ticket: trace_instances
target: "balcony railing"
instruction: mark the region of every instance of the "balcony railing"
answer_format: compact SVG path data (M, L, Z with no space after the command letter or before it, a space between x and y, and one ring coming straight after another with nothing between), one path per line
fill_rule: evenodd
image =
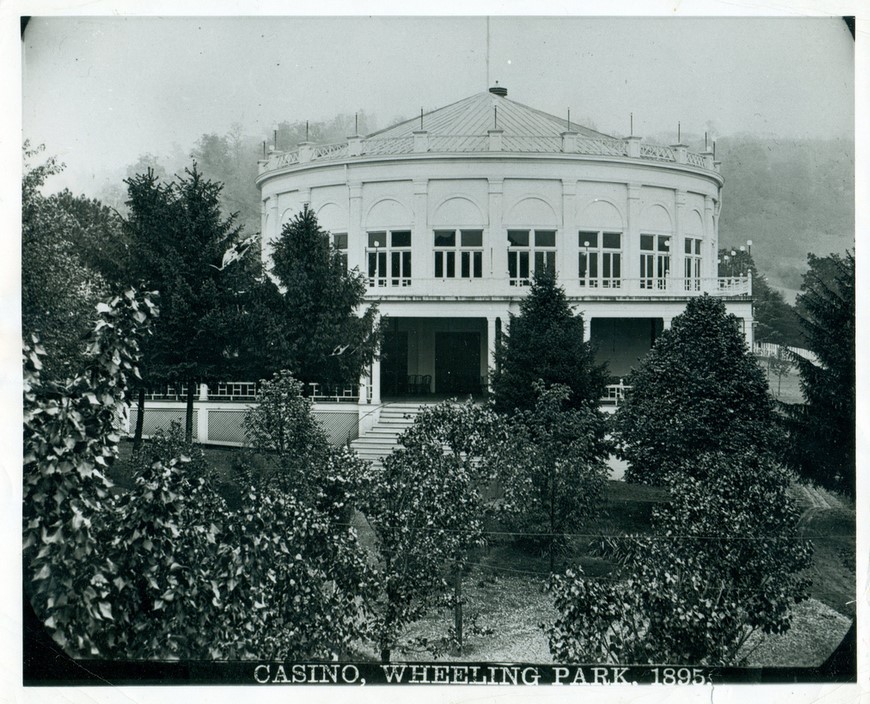
M640 297L646 298L693 297L706 293L713 296L732 297L751 295L751 277L690 278L657 278L559 279L559 283L569 297L601 298ZM397 279L380 277L368 279L369 297L509 297L523 294L523 289L531 284L530 278L489 277L477 278L421 278L417 277Z

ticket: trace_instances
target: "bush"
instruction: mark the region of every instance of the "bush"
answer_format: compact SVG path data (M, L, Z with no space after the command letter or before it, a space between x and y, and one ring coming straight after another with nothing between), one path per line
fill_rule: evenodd
M362 507L376 534L381 563L379 577L380 597L373 629L383 662L387 662L402 630L421 616L432 604L459 605L444 598L449 587L448 577L459 580L469 549L483 540L483 506L479 491L483 478L480 459L488 446L488 432L495 420L492 413L470 402L460 405L445 402L426 409L417 415L413 424L400 438L401 446L384 459L383 470L373 470Z
M626 480L652 484L663 483L672 472L680 467L692 471L692 460L701 454L713 452L738 452L749 447L758 452L775 449L777 443L772 402L764 374L748 349L735 317L727 313L723 301L706 295L690 300L683 314L674 318L671 329L663 332L652 349L627 379L632 390L614 416L614 430L621 456L629 462Z
M578 409L566 408L571 392L564 386L545 387L541 380L532 387L537 399L533 409L519 412L505 421L502 432L488 460L504 494L497 503L497 514L511 530L522 534L521 543L547 548L552 572L555 553L567 543L565 533L580 527L595 514L604 491L608 470L604 461L611 447L605 439L605 421L599 410L586 407Z
M798 575L811 563L811 545L797 537L798 513L787 493L789 477L766 457L747 453L734 456L710 452L696 459L693 467L673 476L671 503L654 512L652 536L629 536L619 546L624 564L617 580L585 578L580 570L570 570L553 580L552 586L559 617L549 633L551 651L557 660L569 662L609 662L625 664L740 665L743 658L741 650L752 632L783 633L790 627L790 606L807 597L808 581Z

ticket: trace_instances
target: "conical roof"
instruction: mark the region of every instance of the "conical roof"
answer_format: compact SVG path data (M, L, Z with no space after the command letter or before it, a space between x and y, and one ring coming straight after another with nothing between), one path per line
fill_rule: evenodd
M497 87L424 114L397 124L369 135L367 141L412 137L415 131L422 130L427 132L430 138L455 138L455 146L461 148L463 138L485 136L489 130L496 129L503 131L503 137L508 144L513 137L522 138L528 148L534 145L529 138L542 138L541 151L550 151L549 142L565 132L574 132L583 137L594 139L613 139L613 137L508 99L504 90ZM449 144L441 144L442 149L449 151Z

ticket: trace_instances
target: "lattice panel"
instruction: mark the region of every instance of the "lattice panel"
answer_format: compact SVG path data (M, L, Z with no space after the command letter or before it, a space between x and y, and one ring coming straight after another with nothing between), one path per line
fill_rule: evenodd
M330 443L334 445L343 445L352 440L356 439L358 435L358 416L353 413L340 413L316 411L314 413L316 419L321 425L328 436Z
M236 443L243 444L245 440L244 428L243 423L247 407L236 410L210 410L208 417L208 440L212 442L225 443Z
M149 408L146 403L144 415L143 436L151 436L158 430L168 431L172 421L178 421L183 428L185 420L185 412L184 408L177 409ZM130 415L130 432L133 433L135 429L137 421L138 413L138 409L132 409ZM199 440L197 432L198 410L193 410L193 437Z

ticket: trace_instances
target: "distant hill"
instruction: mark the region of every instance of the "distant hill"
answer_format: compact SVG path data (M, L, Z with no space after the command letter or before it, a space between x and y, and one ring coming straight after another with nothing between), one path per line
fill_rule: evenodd
M787 300L792 301L800 287L808 251L823 257L831 252L842 253L854 247L854 143L852 139L810 140L785 140L752 136L721 137L717 142L716 159L722 161L721 172L725 179L719 228L720 246L738 246L752 239L752 255L759 270L765 274L771 286L783 292Z

